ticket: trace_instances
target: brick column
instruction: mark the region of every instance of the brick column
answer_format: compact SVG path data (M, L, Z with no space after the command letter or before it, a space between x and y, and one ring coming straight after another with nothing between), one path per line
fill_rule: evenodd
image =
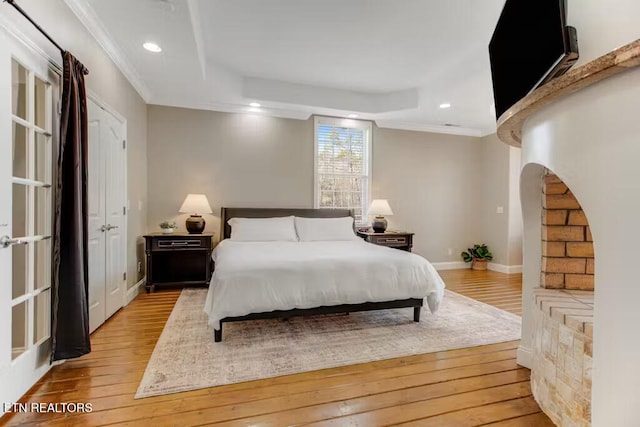
M592 239L587 218L578 201L564 183L555 175L547 171L543 185L542 250L542 263L541 286L545 288L594 290L594 253Z

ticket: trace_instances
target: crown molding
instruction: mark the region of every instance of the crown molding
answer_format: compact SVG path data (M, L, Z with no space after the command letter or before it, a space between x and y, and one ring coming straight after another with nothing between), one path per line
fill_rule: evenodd
M86 0L64 0L67 5L107 54L147 104L151 98L151 91L146 85L137 71L114 42L106 29Z
M484 136L484 132L478 129L449 126L434 125L412 122L407 122L392 120L384 120L376 120L376 125L380 128L385 128L405 130L424 132L446 134L466 136L479 137Z
M300 120L308 120L313 114L307 111L303 111L273 107L263 107L258 110L253 109L244 104L224 103L217 102L195 103L190 103L176 102L173 100L159 98L149 105L154 105L162 107L170 107L229 113L246 114L259 116L272 117Z

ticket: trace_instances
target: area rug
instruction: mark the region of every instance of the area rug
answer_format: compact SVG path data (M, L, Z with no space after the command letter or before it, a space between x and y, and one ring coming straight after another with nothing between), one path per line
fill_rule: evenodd
M155 347L135 397L141 398L328 368L419 354L491 344L520 339L520 317L488 305L448 291L436 315L431 314L425 306L419 323L413 322L413 312L411 308L352 313L348 315L324 315L294 318L287 320L275 319L230 323L224 325L222 342L214 343L213 328L207 325L207 316L203 311L207 289L184 289L180 296Z

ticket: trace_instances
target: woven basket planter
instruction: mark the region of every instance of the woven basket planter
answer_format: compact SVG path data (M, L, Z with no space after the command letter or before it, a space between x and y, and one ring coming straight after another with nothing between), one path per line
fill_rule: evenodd
M487 260L477 259L473 259L472 263L471 264L471 269L474 270L487 270Z

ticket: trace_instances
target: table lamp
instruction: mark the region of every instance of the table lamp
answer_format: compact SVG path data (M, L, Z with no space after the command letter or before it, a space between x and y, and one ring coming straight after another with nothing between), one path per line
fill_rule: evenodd
M203 194L188 194L179 210L180 213L188 213L192 215L188 218L187 217L185 224L187 231L191 234L201 234L205 228L205 219L199 214L209 214L213 213L209 203L205 195Z
M374 199L371 203L368 210L368 215L375 215L372 225L373 230L377 233L382 233L386 231L387 225L387 221L384 217L384 215L394 215L387 200L383 199Z

